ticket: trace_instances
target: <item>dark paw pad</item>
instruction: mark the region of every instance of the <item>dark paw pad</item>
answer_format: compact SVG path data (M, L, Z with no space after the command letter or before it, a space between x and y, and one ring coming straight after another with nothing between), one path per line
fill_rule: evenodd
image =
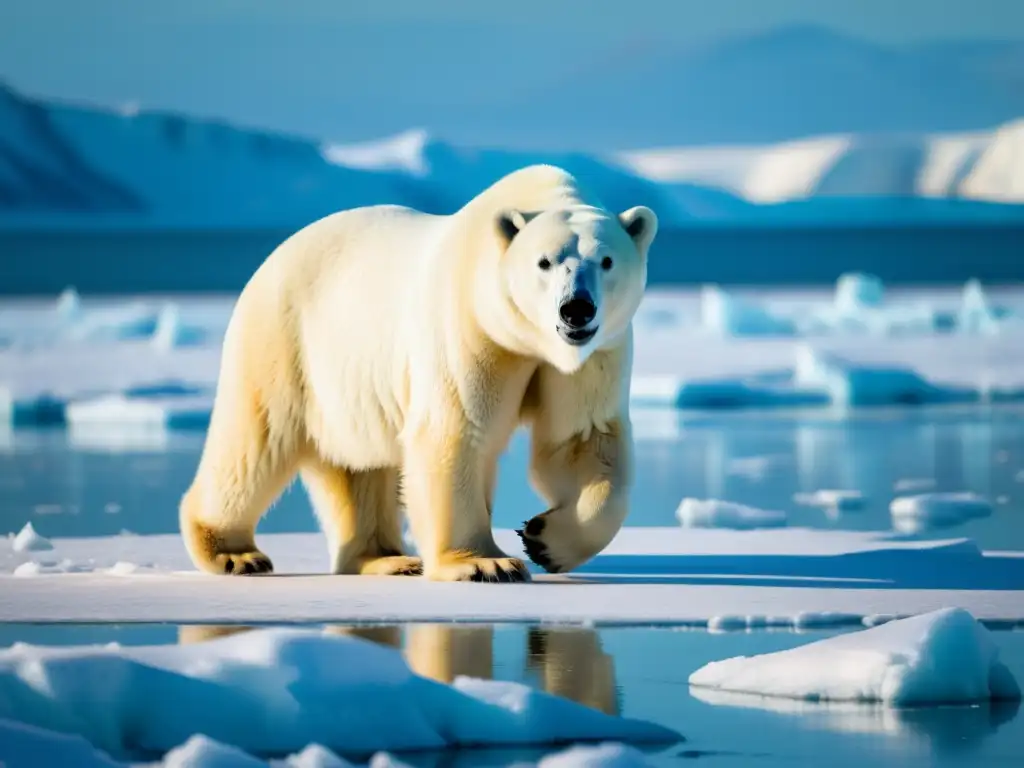
M546 545L537 539L531 537L530 526L539 520L535 518L525 525L525 530L516 530L522 542L526 553L530 560L550 573L558 573L562 569L552 561ZM540 530L543 530L544 521L540 520Z
M244 555L237 555L225 558L223 566L225 573L233 575L252 575L269 573L273 572L273 568L272 563L267 556L260 554L246 554Z
M525 533L530 536L535 537L540 535L543 531L547 522L542 516L538 516L525 523Z

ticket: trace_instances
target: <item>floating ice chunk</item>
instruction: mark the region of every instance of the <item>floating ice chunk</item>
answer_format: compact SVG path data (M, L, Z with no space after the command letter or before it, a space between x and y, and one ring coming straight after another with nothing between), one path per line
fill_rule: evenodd
M876 308L882 305L884 298L884 286L882 280L876 276L864 273L844 273L837 279L834 301L836 309L846 315L855 315L859 313L865 308Z
M836 636L784 651L749 657L735 657L705 665L689 676L690 685L732 692L807 700L880 702L890 706L972 703L990 700L1020 700L1021 691L1011 672L999 659L999 653L987 630L963 609L949 608L909 618L892 621L853 633Z
M750 336L777 335L790 336L795 333L795 326L790 320L773 315L769 311L755 303L730 294L717 285L704 285L701 290L701 324L706 329L725 336Z
M290 756L282 761L270 761L270 768L355 768L354 764L343 759L321 745L317 744L310 744L300 752ZM397 763L392 763L386 753L377 753L370 762L369 768L384 768L389 765L399 766Z
M39 575L46 572L56 572L57 569L45 566L43 564L33 561L27 561L16 567L13 571L13 576L18 577L31 577Z
M125 561L119 561L105 571L111 575L130 575L135 573L141 568L137 564Z
M66 422L74 429L86 427L118 425L136 428L170 430L205 429L209 423L213 398L209 395L198 395L155 397L129 397L117 394L67 404L65 411Z
M860 491L852 490L832 490L822 489L809 493L798 493L794 495L794 501L799 504L843 511L850 511L862 508L866 500Z
M133 302L122 306L94 310L75 318L66 329L66 335L68 339L79 342L85 341L94 342L101 341L110 342L149 338L155 332L157 321L156 314L153 309L142 302Z
M54 307L54 311L59 321L63 323L69 323L76 322L82 315L80 296L74 287L67 287L59 296Z
M242 750L214 740L200 733L196 733L185 742L166 753L163 759L155 768L267 768L267 763L252 756Z
M437 749L462 746L547 744L604 739L631 742L675 743L679 734L652 723L613 716L520 684L459 678L450 686L413 674L399 651L355 638L306 629L265 629L188 645L140 647L79 646L71 648L50 648L18 644L0 652L0 717L16 717L38 727L73 730L116 758L133 751L167 752L198 733L253 754L290 754L314 742L342 754L368 754L383 750Z
M843 406L886 405L973 400L977 398L976 393L953 388L939 388L924 379L912 369L897 367L870 367L849 362L831 354L816 350L806 344L797 347L794 381L800 387L825 389L828 393L833 404Z
M605 744L575 746L561 752L546 756L539 761L536 768L650 768L652 764L643 753L633 747L617 743L603 743Z
M12 547L15 551L21 552L36 551L45 551L54 549L52 543L47 539L36 532L31 522L27 522L17 535L13 538Z
M784 511L772 510L765 510L733 502L715 499L698 499L689 497L682 499L676 514L681 526L693 528L717 528L746 529L784 527L789 519Z
M158 351L167 352L178 347L199 343L205 338L200 329L187 326L181 321L179 308L176 304L169 302L162 306L157 316L154 331L150 341L151 346Z
M956 326L958 331L962 333L993 334L1000 332L999 321L994 311L990 306L981 284L977 279L972 279L966 283L962 293Z
M895 530L905 533L918 533L929 529L947 527L959 524L971 519L986 517L992 513L992 505L987 499L971 492L933 492L894 498L890 504L890 512Z

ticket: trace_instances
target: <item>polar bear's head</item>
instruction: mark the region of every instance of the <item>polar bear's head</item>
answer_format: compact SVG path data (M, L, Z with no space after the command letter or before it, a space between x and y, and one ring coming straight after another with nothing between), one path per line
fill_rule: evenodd
M576 205L565 208L532 213L515 210L502 212L497 219L498 236L504 250L500 260L501 279L512 310L506 321L515 325L514 334L522 346L566 374L577 370L595 350L614 345L628 328L642 298L646 283L648 250L659 226L653 210L639 205L616 216L599 207Z

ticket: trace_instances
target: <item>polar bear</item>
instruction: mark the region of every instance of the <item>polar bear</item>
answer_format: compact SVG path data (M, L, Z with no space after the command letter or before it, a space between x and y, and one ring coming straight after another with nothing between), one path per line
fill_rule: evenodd
M329 215L290 235L256 270L237 300L226 330L210 425L195 478L180 502L180 526L187 549L197 568L220 575L272 572L271 560L256 547L255 528L266 510L298 473L306 488L327 541L334 574L417 575L440 581L530 581L526 563L503 552L493 540L491 517L498 458L520 424L532 432L531 484L550 506L519 530L528 557L551 573L571 570L604 549L623 524L633 469L628 401L632 356L632 320L645 290L647 255L659 223L653 210L640 205L615 215L563 169L541 164L512 171L451 215L433 215L395 205L366 206ZM404 506L419 557L404 554L400 506Z

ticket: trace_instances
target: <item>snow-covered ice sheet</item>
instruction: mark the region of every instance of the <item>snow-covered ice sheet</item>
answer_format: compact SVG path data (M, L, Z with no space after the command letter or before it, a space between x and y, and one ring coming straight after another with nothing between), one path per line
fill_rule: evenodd
M852 633L838 635L787 650L749 657L741 656L710 663L690 674L689 685L731 692L809 700L877 702L893 706L977 703L992 700L1020 700L1021 692L1018 682L999 658L999 652L987 629L979 624L968 610L947 608L898 620Z
M899 405L929 403L1018 401L1024 396L1024 290L986 290L974 281L959 292L885 291L872 275L841 275L833 292L739 292L708 285L696 292L650 289L637 315L631 400L634 405L694 409ZM218 372L221 339L235 299L162 299L92 302L68 292L51 302L0 302L0 419L18 426L86 421L92 424L161 423L173 429L205 429Z
M1017 553L984 553L969 539L918 541L880 534L790 528L741 531L673 528L625 528L602 554L572 574L551 576L532 569L539 584L499 585L433 583L421 578L329 576L325 539L320 534L270 534L257 537L261 548L273 559L278 576L251 578L208 576L195 572L177 535L69 539L53 538L53 551L31 554L0 547L0 621L312 622L317 621L550 621L620 623L676 623L702 626L719 616L760 617L754 623L791 626L854 624L879 615L900 616L950 606L966 607L984 621L1000 624L1024 623L1024 558ZM509 554L521 553L521 545L513 530L498 530L495 539Z
M120 647L112 646L37 647L20 643L0 652L0 717L58 731L78 733L114 757L151 753L164 754L198 733L258 754L289 754L314 742L347 755L488 745L532 745L602 740L672 744L680 735L657 724L617 717L518 683L458 677L449 685L414 674L398 650L358 638L334 634L327 630L272 628L185 645Z

